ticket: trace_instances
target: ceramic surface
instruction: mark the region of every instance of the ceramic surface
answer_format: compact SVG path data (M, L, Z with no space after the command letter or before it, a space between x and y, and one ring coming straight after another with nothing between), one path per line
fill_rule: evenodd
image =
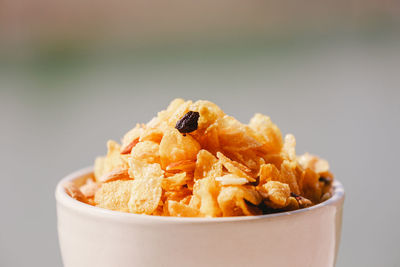
M306 209L269 215L242 217L216 218L181 218L141 215L118 212L94 207L74 200L65 193L62 184L71 180L82 179L92 172L92 168L86 168L70 175L61 180L56 189L59 240L63 261L65 267L143 267L213 266L258 266L285 267L289 266L304 267L334 267L340 240L344 191L339 181L334 182L335 191L332 198L322 203Z

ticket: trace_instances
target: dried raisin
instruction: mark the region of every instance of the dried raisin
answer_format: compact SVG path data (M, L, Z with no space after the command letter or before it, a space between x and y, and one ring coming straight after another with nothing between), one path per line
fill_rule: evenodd
M192 132L198 129L198 120L200 116L199 112L189 111L178 121L177 122L175 127L179 132L184 134Z

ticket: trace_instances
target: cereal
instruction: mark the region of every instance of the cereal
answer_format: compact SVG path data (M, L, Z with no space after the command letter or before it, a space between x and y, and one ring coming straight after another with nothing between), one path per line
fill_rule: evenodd
M79 188L83 195L87 198L93 198L95 194L97 191L101 186L100 184L95 182L91 179L87 179L86 183L84 185Z
M222 184L220 185L243 185L249 182L246 178L238 177L231 174L228 174L221 177L217 177L214 179Z
M202 133L197 137L200 144L202 148L214 154L220 150L220 144L218 132L218 126L215 122L207 128L204 133Z
M218 203L223 213L223 216L230 216L253 215L257 215L258 211L256 209L252 209L246 202L246 201L254 205L258 205L262 200L261 195L255 190L251 188L245 187L229 186L231 187L223 187L220 192L218 196Z
M259 185L262 185L269 181L279 181L280 179L280 172L275 165L271 164L262 164L260 167L259 174L258 172L259 180Z
M135 124L137 125L132 129L126 133L122 139L121 152L121 154L129 154L131 150L136 144L144 130L143 126L139 124Z
M129 161L130 167L128 173L129 171L129 176L135 179L145 179L153 177L163 177L164 175L164 170L162 170L160 164L156 163L149 163L133 158Z
M163 203L167 203L167 200L171 200L180 202L189 203L192 192L193 191L185 187L180 187L178 188L173 188L169 190L164 191L164 193L162 197L162 200L165 202Z
M212 124L219 118L223 117L225 115L223 111L215 104L211 102L202 100L199 100L194 103L190 106L190 110L198 112L200 116L199 115L198 124L198 130L203 131L209 127Z
M281 166L281 168L280 181L289 185L291 191L297 194L300 194L299 185L298 187L295 167L296 169L296 162L289 162L288 160L284 160Z
M217 200L218 194L220 189L217 183L213 177L206 177L196 181L195 185L193 189L193 195L195 195L199 198L200 202L199 212L203 215L207 217L216 217L220 215L221 211L218 205Z
M257 113L253 117L250 121L249 126L251 128L256 132L259 139L261 139L265 150L269 153L273 154L276 153L280 153L282 146L283 146L281 133L278 127L274 124L272 122L270 118L264 115Z
M201 100L194 102L175 98L165 110L161 111L146 124L138 124L124 135L120 144L111 140L107 143L107 155L95 160L93 176L79 182L66 184L65 189L68 195L84 203L111 210L156 216L203 217L248 216L294 210L311 206L326 200L332 196L334 178L327 161L307 153L300 156L296 156L296 140L293 134L288 134L283 138L280 130L269 117L261 114L255 114L247 125L226 114L214 103Z
M299 207L304 208L312 205L312 202L309 200L303 197L292 192L291 191L290 195L295 198L299 205Z
M292 211L290 210L296 210L300 208L299 204L295 197L292 197L292 196L288 198L286 207L282 210Z
M121 154L130 154L132 149L133 149L133 148L139 141L139 137L137 138L132 140L129 144L124 147L121 148Z
M241 123L232 117L228 116L224 116L216 121L218 129L218 136L220 145L223 150L234 151L243 151L251 149L260 148L262 145L253 135L251 128Z
M195 179L199 179L207 177L214 177L221 176L222 174L222 164L216 157L206 150L200 150L198 154L197 155L197 159L195 168L194 177Z
M232 161L221 153L219 152L217 152L217 156L218 158L222 163L225 168L231 173L240 177L246 178L248 181L253 182L256 180L253 178L248 174L244 171L250 171L248 168L237 162Z
M181 173L178 173L172 176L162 179L162 186L165 191L169 191L178 190L183 186L186 184L188 177L187 177L185 172Z
M106 173L97 179L98 182L103 182L103 183L116 180L122 180L129 179L130 177L128 171L130 169L124 168L117 168L113 170L107 173Z
M259 156L257 151L249 150L248 151L240 152L227 152L226 156L227 156L235 162L241 163L240 165L242 169L246 172L251 172L254 174L258 173L259 171L260 166L265 163L265 160L261 157ZM245 167L244 169L242 168Z
M100 189L96 192L94 200L97 206L102 208L125 212L129 212L128 203L130 199L131 195L133 180L117 180L107 183L103 183Z
M94 172L96 180L103 176L103 175L112 171L117 168L128 168L128 157L124 155L121 155L120 151L121 147L118 143L110 139L107 143L108 151L107 156L102 158L102 157L96 159L95 164L95 168Z
M282 150L283 157L291 161L294 161L296 158L296 154L295 150L296 142L295 137L291 134L286 134L284 144Z
M153 128L147 127L141 135L139 141L141 142L146 141L150 141L154 142L158 144L160 143L163 136L163 132L161 129L157 128Z
M65 184L64 183L64 187L67 194L71 197L79 201L87 203L88 202L86 197L81 191L74 183L70 182L69 182Z
M183 160L195 160L198 152L201 148L199 144L192 136L188 135L184 136L176 129L170 128L165 132L163 137L161 141L159 151L161 160L161 164L163 168L167 167L171 163Z
M306 153L297 158L297 159L300 165L305 169L309 168L315 172L321 174L329 171L329 164L326 160L322 159L319 158L308 153Z
M162 191L161 182L162 184L162 178L149 178L147 179L135 179L132 183L131 194L130 199L128 203L129 212L133 213L146 214L152 214L157 208L161 197Z
M321 197L321 187L319 183L319 175L310 169L306 169L304 172L304 177L302 185L303 185L302 189L303 193L302 195L307 198L315 202L319 201Z
M174 162L170 164L166 167L166 171L173 172L178 171L193 172L196 166L196 161L194 160L182 160L180 161Z
M160 163L159 143L158 145L157 143L150 141L143 141L139 143L132 149L131 154L131 158L132 158L148 163Z
M192 208L189 206L176 201L170 200L168 202L168 211L170 216L181 217L198 217L199 215L199 211L196 209Z
M265 190L266 195L268 199L272 204L274 208L282 208L286 206L287 201L290 196L290 189L288 185L289 184L279 182L277 181L268 181L267 183L263 185L263 189Z

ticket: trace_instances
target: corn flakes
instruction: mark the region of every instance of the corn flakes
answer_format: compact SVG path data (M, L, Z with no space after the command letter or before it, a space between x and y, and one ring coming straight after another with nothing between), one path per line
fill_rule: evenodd
M159 216L194 217L216 217L260 215L274 212L295 210L317 204L332 197L334 178L327 161L307 153L300 156L296 156L296 140L293 134L288 134L283 138L280 130L269 117L258 113L253 116L247 125L226 114L214 103L201 100L194 102L175 98L165 110L161 111L146 124L138 124L121 138L121 145L111 139L107 144L107 155L95 159L93 176L80 184L69 183L65 185L66 193L79 201L102 208L118 211Z

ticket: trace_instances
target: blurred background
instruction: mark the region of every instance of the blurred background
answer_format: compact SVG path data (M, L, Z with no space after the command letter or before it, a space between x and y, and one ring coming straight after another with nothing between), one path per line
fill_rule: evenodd
M57 237L54 191L56 183L68 173L92 164L95 157L106 152L107 139L118 139L137 122L146 122L176 97L195 100L204 99L214 101L228 113L246 123L256 111L267 114L281 127L282 132L296 134L298 154L309 151L328 159L337 178L344 183L347 195L341 246L337 266L400 266L399 242L400 238L399 222L400 216L397 200L400 181L398 166L400 125L400 2L393 0L332 0L299 2L291 1L228 0L207 1L107 1L1 0L0 5L0 157L1 167L0 266L62 266Z

